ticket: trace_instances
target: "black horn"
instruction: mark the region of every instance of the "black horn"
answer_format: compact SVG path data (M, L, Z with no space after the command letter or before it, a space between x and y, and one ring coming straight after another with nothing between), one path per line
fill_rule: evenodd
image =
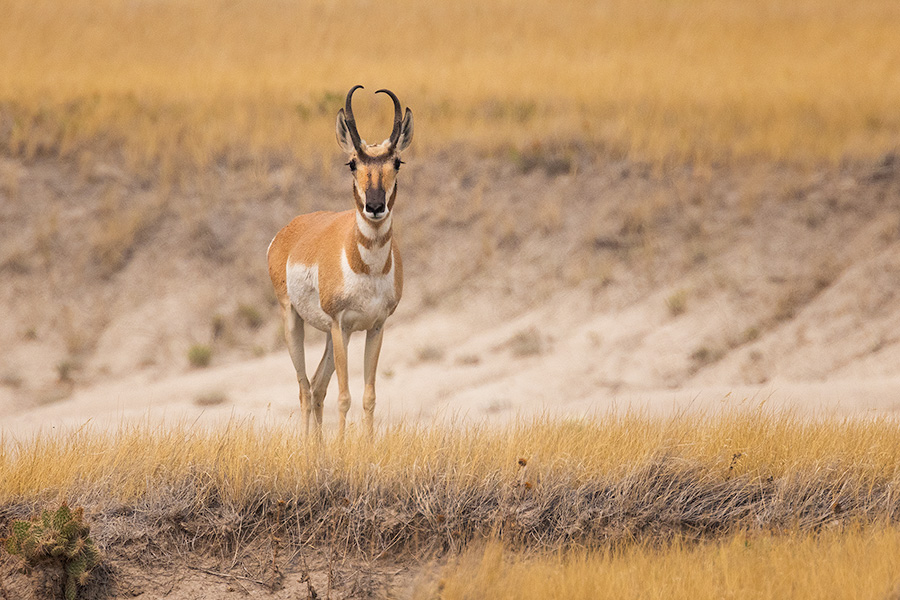
M385 89L376 90L376 93L387 93L391 98L394 105L394 119L392 132L390 138L390 143L391 147L396 146L400 136L401 130L402 114L401 105L396 95L389 90Z
M346 97L345 106L345 119L351 139L354 147L358 153L362 152L360 135L359 135L352 110L352 97L354 92L358 89L364 88L362 85L356 85L350 89Z

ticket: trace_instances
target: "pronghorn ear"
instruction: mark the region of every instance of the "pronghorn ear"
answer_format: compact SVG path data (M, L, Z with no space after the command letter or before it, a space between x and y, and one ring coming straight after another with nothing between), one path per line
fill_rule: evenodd
M398 151L402 151L408 147L411 142L413 135L413 117L410 109L406 108L405 116L401 124L400 132L396 147Z
M338 111L336 123L336 135L339 146L348 154L353 154L356 150L354 146L346 119L344 109L342 108Z

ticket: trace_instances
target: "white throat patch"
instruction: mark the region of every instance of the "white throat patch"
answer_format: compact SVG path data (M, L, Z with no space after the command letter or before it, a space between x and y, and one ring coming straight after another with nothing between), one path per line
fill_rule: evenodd
M383 220L374 225L370 224L357 210L356 215L356 221L358 229L363 236L371 240L374 240L387 234L390 229L392 220L392 214L388 213Z
M391 250L391 244L389 239L383 245L367 249L361 244L357 243L357 247L362 260L369 268L373 272L382 272Z

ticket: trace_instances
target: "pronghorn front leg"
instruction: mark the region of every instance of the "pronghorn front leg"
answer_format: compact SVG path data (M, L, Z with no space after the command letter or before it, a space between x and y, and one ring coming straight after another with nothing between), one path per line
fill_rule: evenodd
M333 319L331 333L334 351L334 365L338 380L339 390L338 406L339 410L339 438L343 439L345 430L346 416L351 404L349 385L347 351L350 335L350 331L344 330L341 326L339 319Z
M312 397L312 410L315 420L316 436L320 442L322 437L323 406L328 386L335 369L332 335L329 332L326 336L326 343L324 353L317 369L313 377L311 385Z
M310 383L306 375L304 341L304 322L290 304L283 308L284 332L289 351L297 376L298 383L300 388L299 395L301 407L302 421L304 433L308 436L309 432L309 420L311 409L311 396Z
M374 412L376 399L375 388L375 381L377 365L383 338L383 323L367 331L365 349L364 368L365 388L363 398L363 404L367 434L371 440L374 436Z

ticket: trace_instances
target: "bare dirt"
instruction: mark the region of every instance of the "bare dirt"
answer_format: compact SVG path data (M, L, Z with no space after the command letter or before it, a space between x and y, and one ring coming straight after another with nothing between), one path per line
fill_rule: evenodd
M164 598L168 600L195 600L219 598L265 598L276 600L319 598L342 598L367 599L405 597L427 587L432 589L436 563L429 561L374 561L335 555L325 550L306 549L305 554L277 558L277 567L273 566L271 553L257 549L257 554L245 553L236 557L233 564L196 553L163 560L150 556L115 556L111 561L109 557L92 574L87 584L77 592L79 600L108 600L112 598ZM16 559L5 557L0 562L0 598L4 600L44 600L61 598L64 578L61 569L50 567L27 569Z
M402 173L396 225L407 268L405 296L388 329L380 368L378 418L381 423L439 417L505 419L538 411L575 415L637 405L652 410L759 402L851 414L893 412L898 406L900 343L900 160L891 155L874 164L812 167L745 165L663 168L585 156L575 150L536 150L529 155L480 159L461 151L428 158L411 157ZM1 163L0 296L5 313L0 328L0 421L5 436L17 437L54 427L121 422L121 418L212 420L245 414L284 417L297 413L296 380L283 344L264 264L265 248L277 229L299 211L346 208L348 180L341 166L300 167L277 162L224 166L206 173L186 174L165 185L154 175L135 176L111 161L5 160ZM209 345L214 352L210 367L191 367L187 353L196 344ZM360 398L361 350L356 339L351 351L355 398ZM312 336L309 370L321 356L322 340ZM326 399L326 425L336 420L334 406Z

